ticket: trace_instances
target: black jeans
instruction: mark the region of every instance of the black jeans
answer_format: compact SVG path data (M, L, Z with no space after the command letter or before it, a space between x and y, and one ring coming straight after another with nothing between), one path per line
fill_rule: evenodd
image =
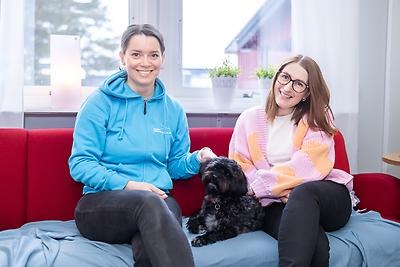
M329 242L324 231L334 231L344 226L348 221L352 211L350 195L348 189L343 185L330 181L314 181L300 185L293 189L286 204L280 203L275 203L263 208L266 215L263 230L274 238L278 240L279 260L279 266L316 266L320 267L325 266L329 266Z
M154 193L148 191L132 190L116 190L114 191L105 191L86 195L81 198L75 210L75 218L77 226L81 234L88 239L110 243L131 243L135 262L135 267L148 267L152 266L157 267L183 267L194 266L193 258L191 248L182 229L182 221L180 208L177 202L170 196L164 200Z

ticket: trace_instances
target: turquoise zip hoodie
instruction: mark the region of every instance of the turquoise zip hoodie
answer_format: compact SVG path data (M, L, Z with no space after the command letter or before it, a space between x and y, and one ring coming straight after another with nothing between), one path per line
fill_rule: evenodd
M71 155L68 161L71 175L73 179L84 184L83 193L92 193L102 191L123 189L128 181L148 182L165 191L172 189L172 179L186 178L198 173L200 163L196 156L198 152L190 153L190 141L186 116L180 104L165 94L165 88L160 80L156 78L154 95L150 98L145 99L130 88L126 83L127 75L126 71L121 70L108 78L101 87L88 97L78 114L75 125Z

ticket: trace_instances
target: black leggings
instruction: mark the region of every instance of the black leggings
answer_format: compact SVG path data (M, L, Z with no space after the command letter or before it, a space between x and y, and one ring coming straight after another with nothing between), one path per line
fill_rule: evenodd
M278 240L279 260L279 266L316 266L320 267L325 266L329 266L329 243L325 231L334 231L344 226L349 219L352 211L350 195L348 189L343 185L328 181L313 181L298 186L290 193L288 201L286 205L282 203L275 203L263 208L266 215L263 230L274 238Z
M132 245L135 267L141 266L168 267L183 267L194 266L193 258L191 248L181 226L182 222L180 206L170 195L167 199L163 200L153 192L137 190L116 190L114 191L105 191L86 195L81 198L75 210L75 218L77 226L81 234L88 239L110 243L131 243Z

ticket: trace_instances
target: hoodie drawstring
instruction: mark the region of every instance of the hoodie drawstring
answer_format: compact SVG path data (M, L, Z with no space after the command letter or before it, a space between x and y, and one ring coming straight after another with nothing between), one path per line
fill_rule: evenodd
M122 140L123 138L123 134L126 120L127 114L128 103L128 99L125 99L125 107L123 121L118 137L118 140Z
M164 95L163 100L164 112L163 124L164 130L163 128L164 133L164 137L165 153L165 157L166 163L168 163L169 157L168 151L169 149L167 139L167 135L166 137L168 131L167 122L167 111L166 98Z

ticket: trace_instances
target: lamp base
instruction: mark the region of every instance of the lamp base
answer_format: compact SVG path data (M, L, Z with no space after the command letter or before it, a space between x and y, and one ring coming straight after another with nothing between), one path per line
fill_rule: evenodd
M82 90L52 90L51 93L51 104L52 108L65 109L76 109L80 108L82 100L81 91Z

